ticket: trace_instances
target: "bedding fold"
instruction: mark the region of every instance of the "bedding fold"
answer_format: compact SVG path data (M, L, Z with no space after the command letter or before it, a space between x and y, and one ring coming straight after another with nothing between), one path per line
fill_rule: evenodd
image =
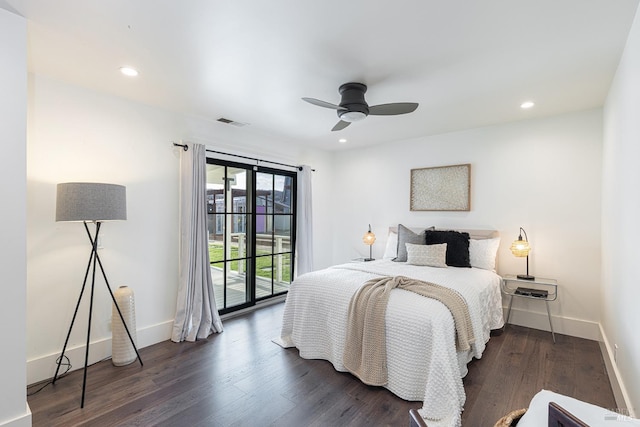
M425 297L434 299L445 305L451 313L455 326L457 351L468 351L475 340L472 322L468 307L463 297L455 290L429 282L414 279L404 276L385 277L368 280L352 297L349 305L345 346L343 356L343 364L346 369L366 384L378 386L384 386L388 383L385 317L387 305L391 291L396 288L416 293Z

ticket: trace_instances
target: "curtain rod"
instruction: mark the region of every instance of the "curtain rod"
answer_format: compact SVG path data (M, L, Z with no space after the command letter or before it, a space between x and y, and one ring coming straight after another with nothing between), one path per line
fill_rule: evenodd
M251 160L258 162L268 163L288 167L295 168L301 171L303 166L298 166L292 165L271 161L256 158L240 155L228 153L223 152L214 150L207 149L204 151L208 152L241 158ZM173 145L176 146L182 147L184 151L188 151L188 145L184 144L181 144L173 142ZM315 172L315 169L311 169L311 170Z

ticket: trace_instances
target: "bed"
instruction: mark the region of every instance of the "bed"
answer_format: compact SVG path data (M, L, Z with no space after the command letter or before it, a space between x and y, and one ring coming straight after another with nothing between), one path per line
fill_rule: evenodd
M424 402L420 414L432 426L460 426L460 416L465 400L462 378L467 374L467 363L473 358L480 358L490 337L490 330L503 327L502 304L500 290L501 279L495 272L495 253L500 240L493 231L470 231L469 241L477 243L482 240L492 243L493 268L469 268L420 266L386 259L367 262L350 262L299 276L292 284L285 304L281 334L277 343L286 348L296 346L302 358L329 360L337 371L347 371L343 363L348 308L352 297L366 281L386 276L404 276L437 284L457 291L466 301L471 319L475 340L468 351L456 351L456 335L452 313L442 303L402 289L394 289L390 292L385 318L388 383L383 386L404 400ZM396 235L401 244L405 242L403 228ZM470 244L470 255L477 245ZM389 247L388 243L385 255L388 259ZM393 229L388 240L393 241Z

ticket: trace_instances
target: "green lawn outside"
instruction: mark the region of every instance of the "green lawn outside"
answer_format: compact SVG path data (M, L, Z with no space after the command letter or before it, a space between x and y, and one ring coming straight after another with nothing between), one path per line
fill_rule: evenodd
M256 271L257 276L270 279L272 276L272 256L261 256L256 258ZM222 268L224 257L223 249L222 245L209 243L210 262L215 266ZM282 267L283 268L282 277L283 282L290 282L290 254L283 254ZM236 260L234 261L230 261L230 266L231 270L236 271L238 270L238 262L246 263L246 260ZM238 258L239 256L237 247L231 246L231 259ZM259 253L259 255L268 254L268 252ZM246 272L246 265L244 270Z

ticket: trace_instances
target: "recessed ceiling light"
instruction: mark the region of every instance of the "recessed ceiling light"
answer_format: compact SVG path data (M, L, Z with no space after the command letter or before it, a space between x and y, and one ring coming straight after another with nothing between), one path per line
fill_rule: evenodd
M534 102L530 101L525 101L527 102L523 102L520 107L523 109L528 109L532 108L535 104Z
M127 76L132 77L138 76L139 72L135 69L130 67L121 67L120 69L121 73Z
M347 140L348 139L342 138L337 141L342 144L343 144L347 142Z

